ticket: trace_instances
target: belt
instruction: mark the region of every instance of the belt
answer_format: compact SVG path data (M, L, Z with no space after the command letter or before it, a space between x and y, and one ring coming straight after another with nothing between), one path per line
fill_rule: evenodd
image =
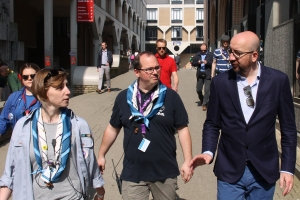
M106 64L101 64L101 66L106 66Z

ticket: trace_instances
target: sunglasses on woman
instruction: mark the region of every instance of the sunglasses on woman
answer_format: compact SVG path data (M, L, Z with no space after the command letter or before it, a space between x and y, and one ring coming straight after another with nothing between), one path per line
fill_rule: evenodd
M59 71L63 72L67 72L62 68L58 69L53 69L49 71L47 75L44 79L44 83L45 82L51 78L51 77L55 77L55 76L59 75Z
M35 74L31 74L29 75L22 75L22 79L26 81L28 80L29 76L30 76L32 80L35 76Z

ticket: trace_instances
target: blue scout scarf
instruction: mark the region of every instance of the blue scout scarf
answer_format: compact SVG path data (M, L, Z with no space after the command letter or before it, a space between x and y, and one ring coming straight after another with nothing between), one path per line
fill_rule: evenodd
M65 169L70 151L71 137L71 125L70 116L68 112L68 109L61 109L61 119L60 117L62 124L62 133L60 133L61 137L61 153L59 157L60 157L60 164L55 175L51 178L51 182L56 182L58 181L61 174L64 170ZM34 150L36 161L39 167L33 174L36 173L43 173L44 170L42 164L42 160L39 145L38 123L42 123L39 120L40 114L41 116L40 110L42 109L37 109L33 117L32 126L32 130L33 142ZM43 150L47 149L47 147L44 149Z
M132 114L130 118L134 118L135 122L142 119L147 128L149 128L149 119L155 116L159 110L164 104L165 97L166 95L167 87L160 82L159 81L158 86L154 93L153 97L150 103L146 109L150 111L147 113L145 113L145 115L138 111L139 110L136 103L136 99L138 87L138 83L136 79L128 88L127 93L127 102L130 108ZM153 105L153 101L157 98L158 98L154 106ZM148 109L152 107L153 106L153 109L151 111Z

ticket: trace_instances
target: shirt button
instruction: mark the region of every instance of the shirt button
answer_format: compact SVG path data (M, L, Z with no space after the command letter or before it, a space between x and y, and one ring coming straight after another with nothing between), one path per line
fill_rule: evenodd
M248 146L246 146L246 149L248 149Z

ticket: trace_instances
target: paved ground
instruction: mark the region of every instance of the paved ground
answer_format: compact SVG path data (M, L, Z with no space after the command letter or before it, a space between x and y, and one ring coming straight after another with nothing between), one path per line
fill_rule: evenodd
M102 136L110 118L112 107L115 99L118 93L132 83L135 77L132 71L112 79L112 92L108 93L98 94L96 92L74 97L71 99L69 108L73 109L77 115L81 116L87 120L94 134L95 142L95 151L98 152ZM195 70L183 69L178 72L180 81L179 88L179 93L184 103L188 113L190 122L189 126L192 137L193 145L193 154L195 155L201 152L202 128L206 116L206 112L203 112L201 108L196 105L198 100L195 89L196 82L195 77ZM209 200L216 199L216 178L213 173L213 165L207 165L209 166L198 167L191 181L185 185L180 178L178 179L179 187L178 194L181 200L196 200L200 199L205 200ZM113 178L112 158L116 165L122 157L122 137L123 130L120 134L116 141L106 156L107 162L104 176L106 183L105 187L106 191L105 200L115 200L122 199L118 192L115 180ZM300 182L298 178L295 178L295 185L293 190L288 196L284 197L281 195L281 191L277 183L274 199L277 200L281 199L290 200L300 200ZM3 172L4 162L9 142L1 146L0 147L0 158L2 161L0 164L0 172ZM182 151L178 142L177 144L178 149L177 153L179 166L183 161ZM117 172L120 173L122 168L122 160L117 167Z

